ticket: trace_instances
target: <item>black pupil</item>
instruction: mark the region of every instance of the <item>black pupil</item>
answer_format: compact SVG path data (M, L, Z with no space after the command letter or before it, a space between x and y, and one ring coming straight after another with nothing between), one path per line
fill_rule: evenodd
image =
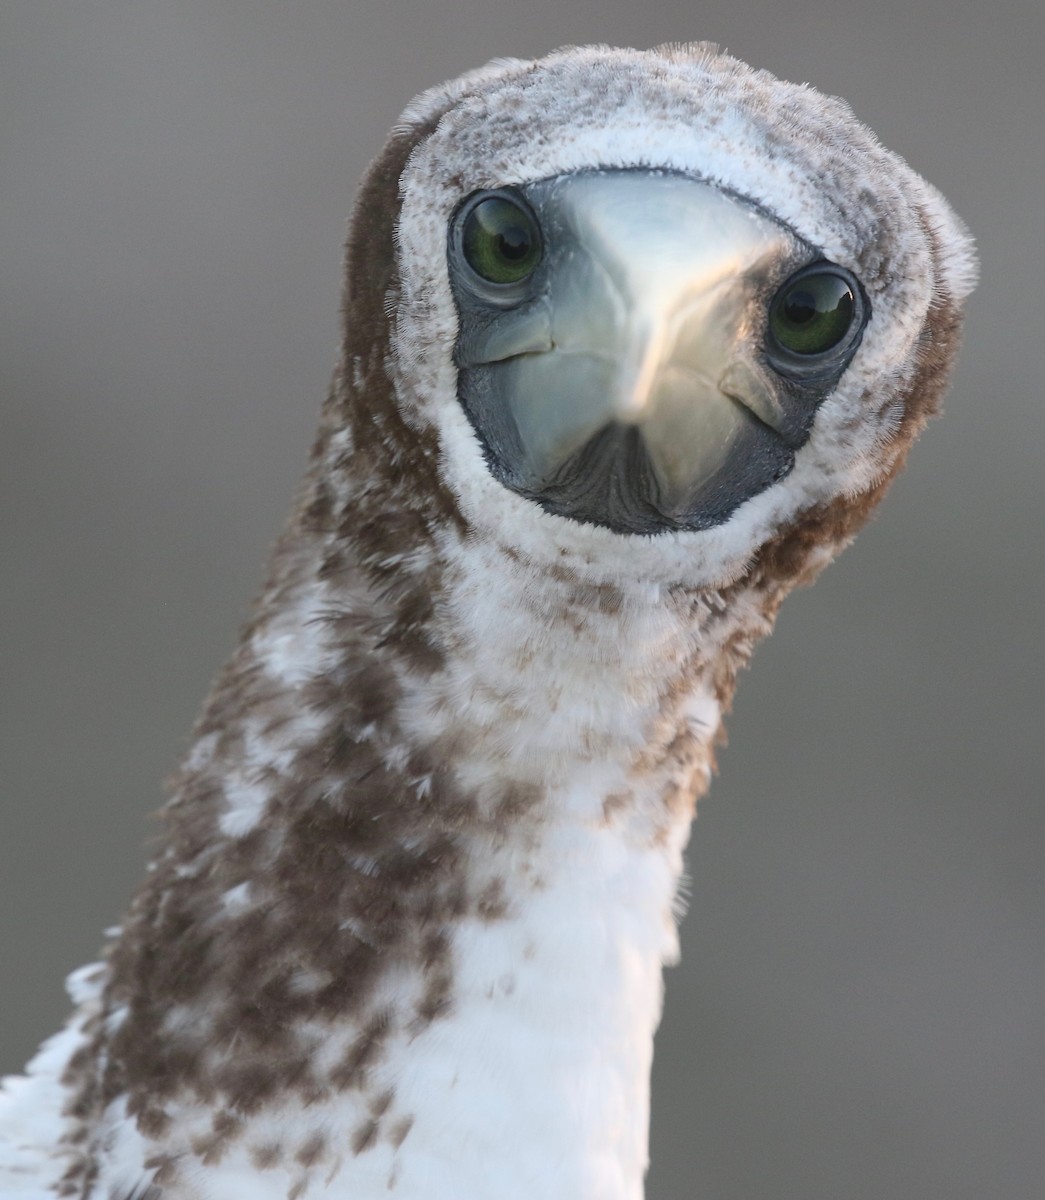
M531 243L528 231L522 225L513 225L501 230L496 236L497 251L509 262L517 262L524 259L530 253Z
M806 325L819 315L819 311L816 297L811 291L798 289L788 295L784 304L784 315L788 322L799 327Z

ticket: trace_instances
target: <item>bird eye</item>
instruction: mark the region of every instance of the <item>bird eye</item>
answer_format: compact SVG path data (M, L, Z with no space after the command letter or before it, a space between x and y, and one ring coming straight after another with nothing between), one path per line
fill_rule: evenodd
M791 354L807 358L826 354L838 347L857 326L856 318L859 306L856 281L841 268L817 264L802 270L785 282L772 300L769 311L769 333L776 346Z
M492 194L472 205L465 215L461 233L461 247L467 264L483 279L494 284L513 284L521 281L531 274L540 261L542 253L540 235L537 223L530 211L519 202L503 194Z

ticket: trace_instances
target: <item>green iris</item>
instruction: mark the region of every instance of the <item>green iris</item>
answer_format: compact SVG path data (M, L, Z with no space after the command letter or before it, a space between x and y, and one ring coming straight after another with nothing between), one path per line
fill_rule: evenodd
M462 232L462 247L465 259L473 270L485 280L498 284L510 284L520 282L534 270L541 258L540 236L536 221L527 209L503 195L493 195L480 201L467 213Z
M820 355L832 350L844 340L852 325L856 307L852 285L844 276L832 271L810 271L801 274L784 285L776 295L770 307L769 322L771 333L779 345L792 353L805 356Z

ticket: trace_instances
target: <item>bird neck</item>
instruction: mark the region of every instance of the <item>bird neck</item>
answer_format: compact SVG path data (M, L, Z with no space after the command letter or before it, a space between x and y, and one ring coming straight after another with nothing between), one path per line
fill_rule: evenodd
M436 619L448 651L443 668L418 684L406 710L413 738L455 748L457 776L472 790L478 819L468 833L464 893L478 898L452 924L453 967L444 1014L400 1053L405 1072L393 1067L388 1078L417 1080L411 1100L400 1085L396 1100L417 1118L390 1174L410 1197L498 1195L506 1200L542 1195L583 1200L640 1200L648 1157L649 1087L654 1035L661 1009L663 965L677 957L676 895L696 797L706 784L720 713L690 597L672 597L656 586L594 586L561 571L552 575L490 545L459 544Z
M123 1097L158 1183L188 1198L190 1169L206 1168L217 1195L244 1184L254 1197L367 1194L392 1186L404 1200L540 1194L574 1200L639 1200L647 1158L649 1076L664 964L677 956L675 897L695 802L708 780L721 711L757 620L742 638L721 597L641 584L595 585L462 540L434 561L416 555L408 581L377 589L373 572L330 559L320 541L277 574L209 703L168 813L169 834L110 959L101 1095Z

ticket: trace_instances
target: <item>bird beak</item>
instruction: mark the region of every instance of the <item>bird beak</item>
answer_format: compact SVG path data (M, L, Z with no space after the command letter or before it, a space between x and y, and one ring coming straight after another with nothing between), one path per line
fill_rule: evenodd
M728 489L730 476L746 479L745 456L753 455L782 475L794 460L778 381L759 359L765 311L765 280L803 249L795 236L746 202L690 177L636 170L579 173L537 183L520 190L539 218L544 238L544 257L532 295L477 331L463 332L458 347L462 401L482 433L482 405L498 405L501 445L494 446L523 492L555 506L564 486L573 498L561 500L565 514L627 528L643 527L627 513L652 510L667 524L691 521L706 495Z

